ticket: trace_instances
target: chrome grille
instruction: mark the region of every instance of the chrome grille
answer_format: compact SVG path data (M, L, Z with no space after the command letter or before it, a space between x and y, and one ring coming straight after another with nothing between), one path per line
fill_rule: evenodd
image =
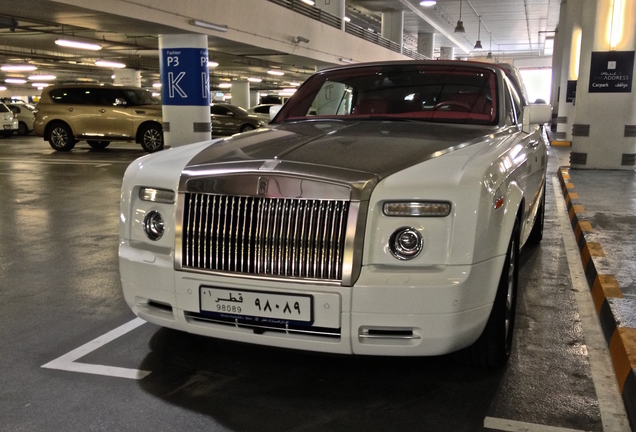
M342 280L343 257L349 201L340 200L295 199L233 196L193 193L186 193L183 216L182 267L186 268L221 271L247 274L332 280Z

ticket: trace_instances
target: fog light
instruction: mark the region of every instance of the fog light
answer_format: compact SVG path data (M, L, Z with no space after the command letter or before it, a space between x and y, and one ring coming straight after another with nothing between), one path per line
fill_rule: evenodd
M419 232L413 228L407 227L403 227L394 232L390 238L389 243L389 247L395 258L402 260L409 260L418 256L422 249L423 245L423 239Z
M156 211L152 211L147 213L143 221L143 229L145 233L150 240L156 241L160 239L163 235L165 230L164 220L160 213Z

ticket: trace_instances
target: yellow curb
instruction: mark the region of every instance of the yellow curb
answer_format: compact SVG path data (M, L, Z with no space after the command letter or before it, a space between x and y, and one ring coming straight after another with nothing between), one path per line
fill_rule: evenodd
M610 353L621 392L622 394L627 376L636 365L636 329L630 328L617 328L612 337L610 343Z
M551 144L553 146L569 147L571 146L571 142L569 141L552 141Z
M579 220L578 225L580 225L580 229L585 232L593 232L594 230L592 227L591 223L588 221L580 221Z
M604 257L606 256L603 249L600 244L601 243L591 242L586 243L586 247L589 251L590 256L595 257Z

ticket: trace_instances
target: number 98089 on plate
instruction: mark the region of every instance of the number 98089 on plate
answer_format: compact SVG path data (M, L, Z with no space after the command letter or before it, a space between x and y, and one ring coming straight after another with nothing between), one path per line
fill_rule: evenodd
M292 295L267 292L243 290L234 290L211 287L200 287L200 306L201 312L216 315L230 315L246 319L254 318L290 321L310 325L312 321L312 297L308 295Z

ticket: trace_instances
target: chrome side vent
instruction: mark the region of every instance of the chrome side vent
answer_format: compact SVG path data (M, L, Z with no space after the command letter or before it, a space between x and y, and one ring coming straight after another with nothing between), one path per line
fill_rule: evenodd
M233 196L195 193L186 193L183 215L182 268L188 268L258 275L342 281L344 247L349 207L349 201L339 200L296 199Z

